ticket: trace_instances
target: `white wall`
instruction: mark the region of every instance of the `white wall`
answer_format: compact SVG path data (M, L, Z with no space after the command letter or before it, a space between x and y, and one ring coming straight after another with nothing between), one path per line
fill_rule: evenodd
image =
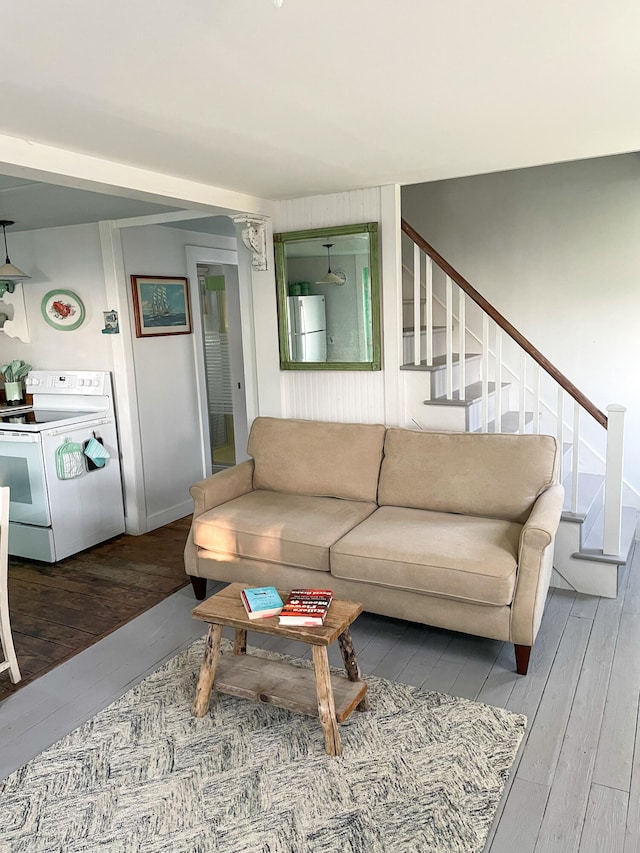
M192 335L133 338L135 378L141 434L147 529L152 529L192 512L192 503L187 487L202 477L202 439L195 370L196 338ZM185 246L215 247L216 236L174 228L154 225L122 229L122 242L126 275L150 275L187 276Z
M637 323L640 316L640 157L633 154L404 187L402 191L402 216L584 393L603 411L610 402L627 406L625 479L636 492L640 491L640 400L639 388L640 340Z
M37 369L112 369L110 336L100 334L104 324L102 312L109 309L106 300L97 224L88 224L8 234L8 248L12 261L32 277L23 287L30 339L28 344L0 332L0 363L15 358L23 359ZM42 299L51 289L62 289L74 291L83 302L86 313L84 322L76 330L56 330L47 323L41 312ZM5 311L0 300L0 311Z

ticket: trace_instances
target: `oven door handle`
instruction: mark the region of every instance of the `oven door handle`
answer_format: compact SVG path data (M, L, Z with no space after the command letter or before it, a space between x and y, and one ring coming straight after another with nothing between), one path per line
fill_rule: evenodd
M46 435L55 436L64 434L66 435L81 430L94 429L102 425L109 423L110 419L106 418L102 418L98 420L82 422L74 424L70 424L65 427L58 427L60 428L46 430Z

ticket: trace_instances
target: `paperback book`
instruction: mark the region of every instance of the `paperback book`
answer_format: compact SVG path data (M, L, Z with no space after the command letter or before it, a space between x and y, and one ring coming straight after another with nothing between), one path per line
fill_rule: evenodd
M324 589L294 589L290 593L280 613L279 624L290 626L318 626L323 624L333 597L333 591Z
M242 589L241 597L249 619L252 620L262 618L267 618L279 614L283 607L283 602L275 587L250 588Z

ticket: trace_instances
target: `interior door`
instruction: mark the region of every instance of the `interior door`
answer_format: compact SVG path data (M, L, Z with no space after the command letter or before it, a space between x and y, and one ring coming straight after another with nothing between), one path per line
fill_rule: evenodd
M246 400L237 249L209 248L202 246L186 246L187 268L191 283L191 305L193 321L195 366L202 441L202 472L203 478L222 468L247 458L247 443L249 432ZM221 238L235 244L230 238Z
M235 464L238 458L236 444L246 447L246 405L244 387L244 368L241 336L240 311L237 266L226 264L198 264L198 271L204 356L204 370L208 433L211 472Z

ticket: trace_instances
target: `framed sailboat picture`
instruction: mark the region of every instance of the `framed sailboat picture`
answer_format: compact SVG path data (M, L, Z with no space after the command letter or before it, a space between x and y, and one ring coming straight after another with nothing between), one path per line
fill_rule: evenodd
M184 277L131 275L133 302L137 337L146 337L166 335L190 334L192 330L189 306L188 279Z

